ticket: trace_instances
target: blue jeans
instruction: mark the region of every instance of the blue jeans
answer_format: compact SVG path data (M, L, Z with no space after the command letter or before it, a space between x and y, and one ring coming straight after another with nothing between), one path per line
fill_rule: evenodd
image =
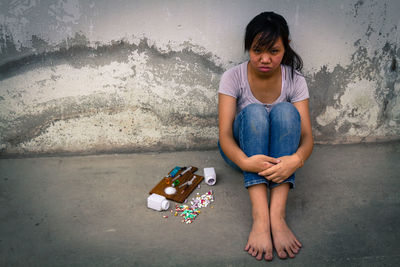
M249 157L254 155L261 154L276 158L288 155L291 155L297 151L300 142L301 126L300 114L294 106L286 101L273 106L269 113L264 106L260 104L251 104L245 107L236 117L233 124L233 134L235 140L243 152ZM270 188L280 185L254 173L243 171L244 177L245 188L254 185L264 183ZM221 155L230 166L240 171L242 170L224 154L218 141L218 145ZM292 189L295 185L295 174L293 174L281 183L289 183Z

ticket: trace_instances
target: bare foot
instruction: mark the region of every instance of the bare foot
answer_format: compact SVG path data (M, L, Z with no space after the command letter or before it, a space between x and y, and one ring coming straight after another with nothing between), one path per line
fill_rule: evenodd
M271 236L269 227L269 223L266 223L262 221L258 220L253 222L252 230L251 231L245 249L247 252L258 260L261 260L264 252L265 254L265 260L271 261L273 257Z
M271 224L272 234L274 246L278 256L282 259L289 257L293 258L299 251L302 245L297 239L287 225L284 218L280 217L276 218L271 218Z

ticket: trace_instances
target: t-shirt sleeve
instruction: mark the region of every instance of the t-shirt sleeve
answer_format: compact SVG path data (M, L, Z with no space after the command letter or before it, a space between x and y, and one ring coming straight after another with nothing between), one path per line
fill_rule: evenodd
M239 80L235 71L235 69L229 69L221 76L218 93L219 93L231 96L235 98L238 98L240 89L239 82Z
M293 85L291 92L290 102L293 103L301 101L309 98L309 93L307 84L305 79L304 76L297 74L295 77Z

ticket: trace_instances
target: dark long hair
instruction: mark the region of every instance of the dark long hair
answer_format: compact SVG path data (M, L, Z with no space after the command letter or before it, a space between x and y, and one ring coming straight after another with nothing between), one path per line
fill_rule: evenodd
M282 60L282 64L290 66L292 71L291 72L293 78L294 69L301 72L303 66L303 62L300 56L290 47L289 42L289 28L287 23L285 19L280 15L273 12L263 12L258 15L252 19L249 23L246 28L244 43L245 43L245 51L249 51L254 40L257 36L257 43L255 44L257 48L261 48L261 47L269 49L273 46L279 37L281 37L285 50L285 52Z

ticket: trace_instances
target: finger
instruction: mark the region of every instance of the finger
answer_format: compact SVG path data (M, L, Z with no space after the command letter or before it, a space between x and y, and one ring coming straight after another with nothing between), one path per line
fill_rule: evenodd
M277 158L270 157L265 155L257 155L257 156L264 161L265 161L269 162L273 164L277 164L277 163L281 162L281 160Z
M273 177L272 176L270 181L274 182L275 183L280 183L284 181L284 180L286 180L281 177L277 175L278 176Z
M263 168L262 169L263 171L271 167L275 166L276 165L269 162L263 162Z
M266 177L264 176L268 176L274 173L275 173L278 168L278 166L276 165L273 166L263 171L258 173L258 175Z
M276 158L266 156L267 160L272 163L276 164L281 162L281 160Z
M265 177L270 181L277 183L284 180L283 179L278 173L274 173Z

